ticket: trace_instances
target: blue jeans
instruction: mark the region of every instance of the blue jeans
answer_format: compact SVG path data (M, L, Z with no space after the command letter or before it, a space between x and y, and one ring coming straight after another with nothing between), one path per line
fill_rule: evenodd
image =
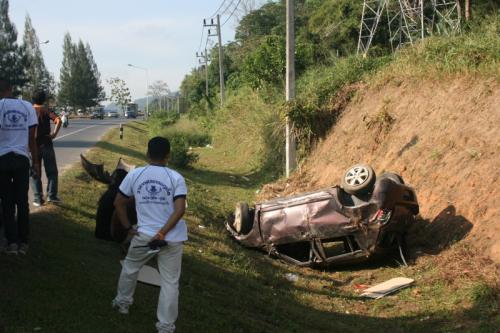
M57 197L58 189L58 172L56 158L53 146L51 145L43 145L38 147L38 156L41 163L42 160L45 171L48 183L47 184L47 197L50 199L54 199ZM42 183L41 179L41 175L31 176L31 184L35 201L41 202L43 195Z

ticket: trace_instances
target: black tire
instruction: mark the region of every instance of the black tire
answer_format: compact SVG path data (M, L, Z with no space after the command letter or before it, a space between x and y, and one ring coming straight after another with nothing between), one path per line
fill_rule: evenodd
M249 209L248 204L244 202L241 202L236 205L235 212L235 216L233 226L234 230L239 234L246 234L251 230L253 223Z
M346 192L353 195L364 194L369 192L372 190L376 180L376 176L374 171L372 167L366 164L357 164L348 169L344 175L342 179L341 186L344 190Z
M405 183L401 176L395 173L389 172L387 172L383 174L378 178L381 179L385 178L390 179L395 182L395 183L404 185Z

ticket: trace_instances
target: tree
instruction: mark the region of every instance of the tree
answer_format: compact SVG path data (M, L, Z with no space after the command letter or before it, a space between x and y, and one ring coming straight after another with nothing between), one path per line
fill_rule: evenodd
M63 51L63 61L60 74L60 79L59 102L62 104L85 108L97 105L100 101L104 100L105 96L103 88L101 85L100 76L97 66L94 60L90 46L87 42L86 46L81 40L76 44L72 43L71 36L67 33L64 38Z
M40 43L32 24L30 17L27 14L25 21L25 29L23 37L23 46L26 52L27 64L26 70L27 82L22 91L25 98L30 98L35 90L42 89L52 95L55 94L53 78L46 68L41 50L40 49Z
M63 105L73 105L73 88L72 71L74 59L76 51L72 42L70 34L66 33L63 44L63 58L62 65L60 71L60 87L58 97L59 103Z
M9 79L13 85L21 87L25 84L26 80L25 66L27 61L23 47L18 46L17 41L17 31L15 27L11 22L8 15L9 5L8 0L0 0L0 76Z
M92 51L89 43L85 45L86 55L90 65L90 69L92 73L92 78L91 85L92 95L95 99L96 103L105 100L105 94L104 89L101 84L101 76L96 63L94 59Z
M148 93L154 97L158 103L158 110L161 111L162 109L162 97L170 94L170 90L167 83L163 81L159 80L157 81L156 81L147 88L149 88Z
M114 103L121 107L122 111L125 111L127 104L131 102L131 95L129 90L124 81L117 77L113 77L115 78L110 78L107 82L111 87L111 93L110 100Z

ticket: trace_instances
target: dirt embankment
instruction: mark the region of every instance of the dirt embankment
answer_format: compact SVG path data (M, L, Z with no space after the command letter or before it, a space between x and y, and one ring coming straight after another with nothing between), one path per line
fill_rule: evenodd
M344 171L351 165L361 162L372 164L378 175L384 171L394 171L402 175L406 182L415 188L420 202L423 227L418 230L420 239L416 242L423 246L430 245L435 239L443 246L465 237L476 244L483 253L500 263L500 212L498 208L500 197L500 83L494 78L468 76L436 80L391 82L363 88L349 105L326 139L319 144L299 171L290 180L267 185L262 192L261 199L329 186L339 183Z

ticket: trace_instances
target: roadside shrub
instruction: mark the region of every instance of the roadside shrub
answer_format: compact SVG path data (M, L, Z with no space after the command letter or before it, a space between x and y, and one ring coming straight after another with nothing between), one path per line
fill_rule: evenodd
M177 113L171 112L162 111L160 112L156 112L152 113L148 120L149 128L151 135L155 136L160 134L163 129L173 124L177 121L179 117Z
M189 167L193 163L197 161L199 157L198 154L189 151L189 144L185 137L179 135L175 135L168 138L171 145L171 153L169 162L173 165L180 168L184 168Z

